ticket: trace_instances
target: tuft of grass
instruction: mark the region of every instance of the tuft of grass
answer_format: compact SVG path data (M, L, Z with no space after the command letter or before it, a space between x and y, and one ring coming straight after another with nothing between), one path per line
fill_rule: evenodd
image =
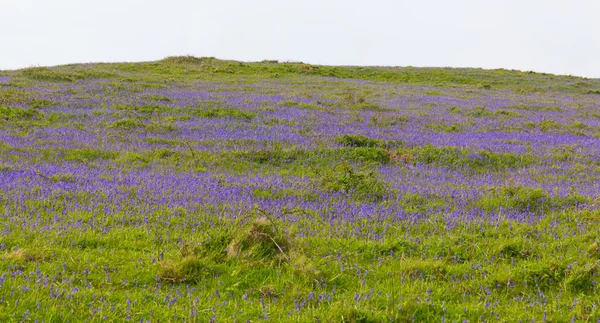
M526 259L532 256L532 251L530 247L526 246L526 244L520 239L515 238L515 239L499 244L496 248L495 255L500 258L507 259Z
M584 266L573 271L569 276L566 283L568 287L572 292L577 293L581 293L586 294L591 293L598 288L598 282L600 279L600 261L595 261L597 262L587 264Z
M235 257L245 259L256 259L261 260L277 258L283 260L289 260L288 254L290 247L290 243L289 238L282 233L273 221L266 217L260 217L251 223L251 227L231 242L227 249L227 253L230 258Z
M75 161L86 162L93 161L101 159L114 159L119 154L116 152L103 150L91 148L74 148L72 149L63 149L64 159L70 161Z
M176 283L188 282L193 283L198 283L205 279L213 278L226 270L225 266L217 264L205 258L192 256L188 256L176 261L168 261L161 263L158 273L159 278L165 281Z
M372 111L375 112L385 112L389 110L377 104L372 102L365 102L363 103L355 104L348 107L352 110Z
M27 92L13 89L9 89L5 90L0 90L0 106L6 105L6 106L10 105L21 104L26 103L28 100L28 96Z
M0 163L0 172L7 172L15 170L15 168L14 166L2 163Z
M587 251L589 256L593 258L597 258L600 259L600 243L596 242L594 242L589 246Z
M218 119L226 118L230 118L239 119L247 121L251 120L256 117L256 113L249 112L236 109L228 108L210 108L205 110L195 110L193 113L195 116L203 118L220 118Z
M543 290L547 290L558 285L564 280L567 275L567 266L558 262L528 262L525 266L514 278L514 281L522 285L533 285Z
M27 120L40 119L43 114L37 110L33 108L13 108L4 106L0 106L0 122L2 119L6 121L13 120Z
M20 263L27 262L39 263L46 262L51 260L52 256L47 250L39 248L34 248L26 249L20 248L16 248L11 250L6 250L2 253L0 253L0 259L3 261Z
M545 190L541 188L535 188L520 186L502 186L493 188L490 192L482 197L476 204L483 209L487 211L495 210L501 207L507 209L511 209L518 210L522 212L529 212L538 213L553 210L560 210L585 204L589 199L580 195L558 196L552 196Z
M52 107L53 106L57 105L57 103L50 100L38 99L34 99L30 101L29 101L28 105L32 108L37 109L47 109Z
M270 149L262 149L246 151L240 151L233 154L234 157L244 159L255 163L262 164L268 164L276 166L281 166L295 161L307 156L306 152L302 150L292 149L284 149L280 147L275 147Z
M322 189L341 192L351 195L359 200L372 201L376 202L381 201L388 197L392 193L389 184L380 179L378 175L373 171L358 171L353 167L347 163L342 163L337 165L323 175L320 180Z
M327 109L323 106L315 104L311 104L298 102L291 101L287 101L283 103L284 108L285 107L294 107L302 109L311 110L317 110L317 111L321 110L325 110Z
M435 133L460 133L465 131L465 127L464 123L455 123L451 124L433 124L428 126L427 129L429 129Z
M343 135L335 139L340 144L344 146L351 147L377 147L382 148L386 147L386 143L382 140L378 139L374 139L360 134L356 135Z
M409 121L409 116L405 115L393 115L380 113L370 116L370 124L374 126L384 128L394 126L403 125Z
M123 129L127 130L131 129L144 127L144 125L141 121L133 119L126 118L124 119L118 120L112 123L108 128Z
M450 146L443 146L439 147L430 145L424 146L406 147L393 152L396 154L408 156L410 160L417 162L428 164L436 164L454 169L468 169L479 172L493 171L507 169L516 169L526 167L534 163L535 158L528 154L498 153L486 150L476 150L465 148Z
M390 154L387 150L380 148L363 147L359 147L353 149L349 151L350 160L359 161L366 163L370 163L385 164L389 163L391 160Z

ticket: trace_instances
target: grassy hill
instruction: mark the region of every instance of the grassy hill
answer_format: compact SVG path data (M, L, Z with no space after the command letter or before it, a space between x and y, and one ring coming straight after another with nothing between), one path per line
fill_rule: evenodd
M600 318L600 199L600 80L505 70L393 67L326 66L268 61L250 63L196 57L170 57L156 62L83 64L0 71L0 321L136 321L244 322L248 321L337 322L468 322L569 321L594 322Z

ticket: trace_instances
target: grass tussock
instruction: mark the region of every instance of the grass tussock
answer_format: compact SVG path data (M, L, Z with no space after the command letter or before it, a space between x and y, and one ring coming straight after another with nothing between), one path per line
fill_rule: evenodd
M385 141L378 139L371 138L360 134L356 135L345 135L338 137L336 141L340 144L347 147L359 147L380 148L385 148L387 145Z
M389 184L381 179L374 171L365 171L357 170L348 163L341 163L326 172L321 178L321 185L322 189L326 190L342 192L347 194L351 194L356 198L363 200L377 202L383 200L391 194L391 189Z
M28 93L24 91L21 91L13 89L9 89L5 90L0 90L0 106L6 106L18 104L23 104L27 102L28 100Z
M48 251L39 248L31 249L16 248L11 250L6 250L4 253L0 254L0 260L5 261L18 263L29 262L43 262L50 261L52 258Z
M227 253L229 257L237 257L255 259L265 259L282 258L289 261L287 254L290 248L290 242L288 238L280 232L275 223L266 217L261 217L253 222L248 230L236 238L232 242L228 247Z
M523 212L538 213L553 210L562 210L585 205L590 199L576 194L565 196L552 195L547 191L541 188L534 188L515 185L507 185L509 186L494 187L475 204L486 211L498 210L499 208L517 210Z
M260 216L247 225L234 224L225 224L226 228L218 234L207 236L204 240L196 243L184 243L179 249L179 254L172 259L163 261L158 268L158 277L167 282L177 283L186 282L198 282L217 275L239 271L241 267L251 272L256 270L261 271L268 269L280 268L293 277L297 277L308 283L318 281L323 278L323 273L314 262L306 256L298 244L293 241L291 237L283 232L280 225L268 216Z

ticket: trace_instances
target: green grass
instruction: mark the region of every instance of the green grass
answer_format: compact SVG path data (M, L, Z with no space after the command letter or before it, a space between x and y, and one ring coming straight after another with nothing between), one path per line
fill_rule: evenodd
M245 319L265 315L261 302L268 306L269 317L287 319L291 313L300 320L355 321L415 321L438 319L479 321L482 317L494 320L503 317L519 320L543 316L545 311L550 321L569 321L573 315L581 319L597 317L598 313L593 307L599 260L591 260L578 251L594 244L586 235L570 236L580 223L597 226L598 215L567 213L534 225L504 221L491 224L463 224L454 228L444 227L442 219L416 225L407 224L396 227L379 242L361 240L351 236L338 236L339 227L321 227L321 233L308 239L293 234L301 224L272 222L264 218L229 224L204 219L195 226L171 223L151 233L131 227L115 231L107 235L91 232L60 236L54 235L21 236L15 233L4 237L5 250L1 254L2 271L10 268L28 271L37 268L52 275L60 275L83 287L89 284L103 288L102 294L80 296L80 301L95 302L102 311L94 315L68 306L68 290L55 285L55 292L65 291L62 297L21 298L18 314L35 308L38 301L47 309L44 319L71 320L83 317L117 319L127 316L172 319L173 315L189 318L191 309L199 311L197 321L209 320L213 313L209 308L218 306L217 317ZM547 304L524 311L518 298L534 292L538 295L559 295L551 298L542 298ZM176 300L177 290L186 291L187 286L195 286L191 303ZM572 296L580 303L565 314L547 310L544 306L566 308L573 305ZM26 281L24 277L3 285L4 290L13 290ZM126 306L116 306L127 299L137 304L135 313L129 313ZM155 233L167 231L178 232L166 240L156 240ZM143 286L156 286L157 282L170 287L163 291L150 292ZM3 304L1 318L9 319L13 309ZM493 313L482 310L481 303L495 307ZM369 230L378 230L384 224L368 223ZM156 245L160 253L148 252L147 245ZM150 217L157 220L161 217L156 213ZM560 221L560 226L553 225L552 221Z

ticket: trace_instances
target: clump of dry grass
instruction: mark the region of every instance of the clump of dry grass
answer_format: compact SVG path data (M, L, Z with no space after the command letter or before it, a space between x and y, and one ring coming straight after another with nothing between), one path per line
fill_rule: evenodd
M213 277L223 271L222 266L218 265L206 258L194 256L188 256L176 261L169 261L161 263L158 274L159 278L165 281L177 283L182 282L198 282L203 279Z
M268 213L262 211L262 216L244 226L232 225L240 229L225 228L224 234L207 237L203 242L184 242L179 248L179 256L161 263L158 272L158 277L164 281L175 283L188 282L196 283L201 281L224 273L233 268L240 270L262 267L282 266L294 277L298 277L312 282L321 280L323 275L318 266L307 257L298 246L294 245L291 238L281 230L276 222L272 220Z
M227 249L227 253L230 258L235 257L249 259L271 259L275 258L285 260L289 260L287 253L289 251L291 244L289 239L286 235L282 234L273 221L266 217L262 217L252 222L250 229L243 233L231 242Z
M49 261L51 258L50 254L44 250L28 250L20 248L6 251L0 255L0 260L6 261L23 262L42 262Z

